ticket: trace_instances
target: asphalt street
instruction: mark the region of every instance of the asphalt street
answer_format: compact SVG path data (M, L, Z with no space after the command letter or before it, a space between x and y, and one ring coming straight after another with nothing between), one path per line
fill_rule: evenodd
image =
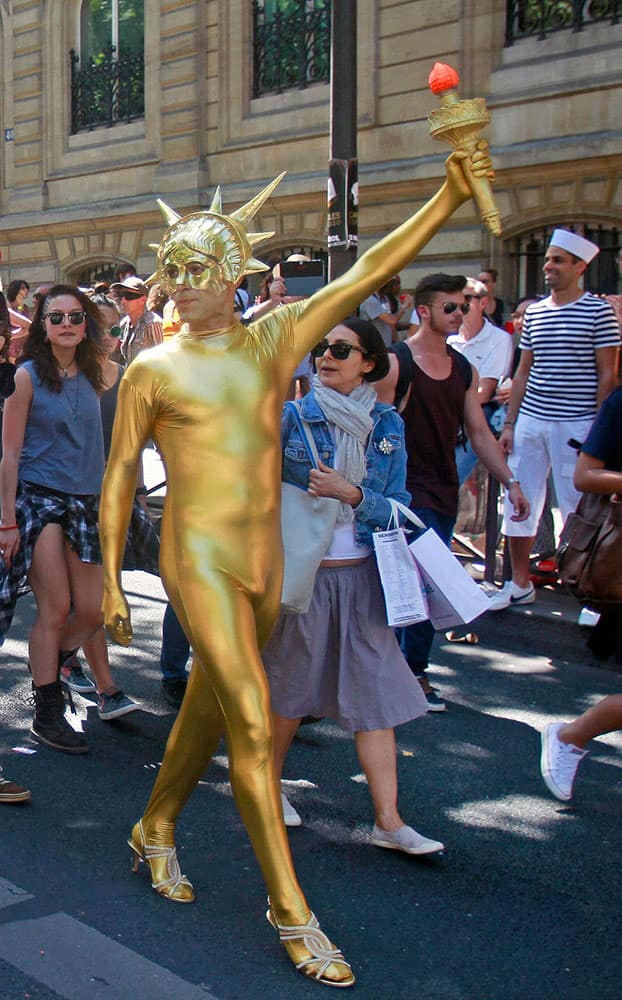
M511 611L498 618L499 650L488 639L472 646L437 640L431 674L448 700L448 710L398 729L400 800L403 817L423 833L446 842L445 856L426 862L372 847L368 842L373 813L350 738L327 721L302 729L287 762L288 793L305 820L303 828L289 832L298 876L322 925L343 950L359 978L352 995L369 1000L615 1000L621 997L620 821L622 816L622 733L599 738L582 766L571 806L553 800L539 777L539 729L550 720L573 717L605 694L620 691L621 674L584 665L580 635L570 656L560 659L543 629L538 652L521 640L521 619ZM152 892L146 873L132 874L126 839L148 796L174 715L160 698L158 657L164 597L158 580L136 572L124 578L134 618L135 642L129 649L112 648L113 672L126 691L141 701L144 710L118 722L101 722L87 700L75 698L92 749L78 758L35 747L28 737L30 717L26 638L32 615L31 597L20 599L14 625L1 651L0 710L3 723L0 760L8 777L32 788L32 803L22 806L0 805L0 1000L68 998L74 1000L262 1000L319 997L325 989L296 975L264 917L265 890L230 792L224 746L179 819L177 843L182 867L196 885L197 902L189 907L170 903Z

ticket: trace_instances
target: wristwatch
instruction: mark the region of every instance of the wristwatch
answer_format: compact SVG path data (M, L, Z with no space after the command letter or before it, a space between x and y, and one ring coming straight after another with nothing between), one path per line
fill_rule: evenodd
M520 485L520 481L515 478L511 476L512 477L509 477L505 484L505 488L506 490L510 490L512 486L516 485Z

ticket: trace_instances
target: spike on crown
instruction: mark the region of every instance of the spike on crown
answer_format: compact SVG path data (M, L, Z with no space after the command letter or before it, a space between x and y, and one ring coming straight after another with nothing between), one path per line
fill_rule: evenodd
M184 243L198 250L219 245L222 269L227 281L237 282L243 275L264 271L269 269L264 263L253 256L253 249L273 236L274 232L249 233L246 227L273 192L285 175L284 171L267 185L255 196L229 215L223 215L221 190L218 186L208 210L182 216L160 198L156 201L168 226L158 246L150 245L157 250L158 270L147 281L164 280L161 270L165 253L174 243Z

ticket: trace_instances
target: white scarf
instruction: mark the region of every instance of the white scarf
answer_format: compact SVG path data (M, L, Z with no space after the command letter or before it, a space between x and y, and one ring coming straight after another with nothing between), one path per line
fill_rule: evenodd
M370 383L364 382L348 395L339 392L322 384L319 378L316 374L312 379L312 386L316 400L326 418L335 428L336 443L335 468L347 481L356 486L360 486L365 474L365 446L374 423L370 413L377 400L376 391ZM351 522L354 518L353 508L349 504L341 503L337 518L338 523Z

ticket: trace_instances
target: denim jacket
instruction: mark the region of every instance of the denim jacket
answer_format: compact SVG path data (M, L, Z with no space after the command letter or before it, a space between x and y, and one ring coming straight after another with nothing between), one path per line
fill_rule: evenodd
M372 546L372 533L374 529L386 529L391 515L388 496L408 506L411 495L405 490L406 460L403 422L394 407L376 402L371 414L374 422L366 450L366 472L360 487L363 493L363 500L354 510L355 541L361 545ZM312 464L301 437L294 415L286 404L283 411L281 433L283 459L282 480L307 490ZM321 462L334 468L335 444L326 419L312 391L298 403L302 416L309 424Z

